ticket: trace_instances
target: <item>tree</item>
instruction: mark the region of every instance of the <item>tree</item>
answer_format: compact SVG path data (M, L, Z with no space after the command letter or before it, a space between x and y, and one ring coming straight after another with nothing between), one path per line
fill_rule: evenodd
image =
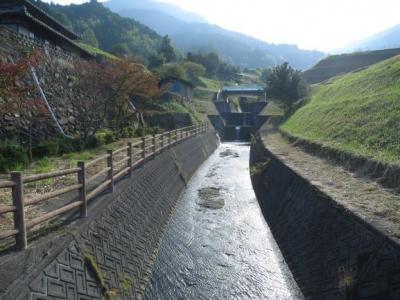
M162 38L160 49L160 53L165 57L165 61L168 63L176 60L177 57L174 49L171 44L170 38L167 35Z
M182 63L182 65L186 72L188 76L192 78L195 77L199 77L204 75L206 71L205 67L203 65L196 63L188 61L186 61Z
M165 64L158 68L156 71L160 79L164 79L172 77L174 77L182 79L187 79L187 74L184 68L179 64Z
M286 112L291 113L293 109L293 104L299 100L307 96L308 92L308 88L307 85L303 79L300 71L294 69L286 62L272 69L270 75L268 76L266 81L267 85L267 92L268 96L276 99L282 102L286 107Z
M142 96L153 97L158 96L161 92L158 86L158 81L157 77L142 65L131 61L123 60L110 60L101 65L94 61L80 62L75 66L78 76L77 86L80 90L85 91L84 97L76 97L72 100L74 108L77 113L77 119L79 126L79 130L82 138L86 141L108 122L110 127L117 131L128 125L129 121L133 116L134 112L132 110L129 102L136 96Z
M93 31L93 30L88 27L82 34L81 37L82 42L86 43L87 44L95 47L99 47L99 44L97 39Z

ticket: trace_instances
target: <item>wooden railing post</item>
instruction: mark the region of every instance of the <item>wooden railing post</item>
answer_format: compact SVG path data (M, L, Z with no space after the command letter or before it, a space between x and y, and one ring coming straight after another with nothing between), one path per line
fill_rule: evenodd
M144 136L142 136L142 159L145 159L146 157L146 140Z
M81 161L80 160L77 165L80 170L78 172L78 182L81 186L79 189L79 201L82 203L80 207L80 213L82 218L87 217L87 207L86 188L86 178L85 174L86 174L85 166L85 162Z
M177 128L175 131L175 143L179 142L178 141L179 135L178 137L179 133L179 131Z
M154 131L153 130L152 144L152 148L153 154L155 154L157 149L156 146L156 135Z
M24 202L23 183L22 172L11 172L11 179L15 184L12 189L13 204L16 208L16 211L14 213L14 228L18 230L18 234L16 236L16 245L18 250L22 250L27 248L27 236L25 218Z
M113 164L113 152L112 150L108 150L107 153L109 155L107 159L107 166L110 168L108 172L108 178L111 182L110 183L110 188L111 192L114 192L114 187Z
M133 157L133 149L132 142L128 142L128 149L127 154L129 158L128 161L129 173L128 171L129 177L132 177L132 173Z
M171 131L169 131L168 134L168 145L170 148L171 145L171 141L172 143L171 138Z

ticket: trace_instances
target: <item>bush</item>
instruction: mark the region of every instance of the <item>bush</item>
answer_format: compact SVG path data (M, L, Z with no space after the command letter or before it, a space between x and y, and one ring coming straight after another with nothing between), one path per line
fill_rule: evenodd
M131 127L126 127L122 129L120 133L120 137L123 138L129 138L134 137L135 133L135 130Z
M95 136L99 141L99 145L109 144L115 141L116 139L116 137L114 133L108 130L101 130L103 131L99 131Z
M85 145L85 147L91 149L91 148L95 148L105 144L105 140L104 136L97 134L94 136L89 137Z
M27 153L27 151L20 146L16 144L12 143L5 141L7 142L0 142L0 171L3 172L11 171L21 167L22 165L23 167L28 164L29 160Z
M140 137L144 135L142 134L149 135L153 134L153 132L157 132L157 133L161 132L161 129L157 127L150 127L142 128L144 127L140 127L135 130L135 135L136 137ZM158 129L155 129L156 128Z
M58 138L59 150L59 154L61 155L72 152L82 151L85 147L85 143L81 139L77 138L73 139L69 138L60 138L59 140Z
M142 137L144 133L144 128L142 127L140 127L134 130L136 131L134 132L136 137Z
M59 154L60 149L58 140L54 139L56 140L41 141L33 150L33 154L34 156L39 158L47 156L55 156Z

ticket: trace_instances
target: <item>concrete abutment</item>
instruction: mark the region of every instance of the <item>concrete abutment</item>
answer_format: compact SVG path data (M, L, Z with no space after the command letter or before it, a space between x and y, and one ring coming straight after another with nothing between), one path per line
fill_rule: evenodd
M253 186L266 219L279 246L287 262L306 298L311 299L400 299L400 248L399 244L342 206L329 196L321 191L282 162L275 154L268 150L261 139L257 138L253 143L251 149L251 169Z

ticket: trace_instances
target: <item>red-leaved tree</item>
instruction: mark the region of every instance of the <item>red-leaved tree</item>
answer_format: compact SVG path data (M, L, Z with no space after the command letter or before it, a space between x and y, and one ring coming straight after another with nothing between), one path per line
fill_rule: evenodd
M34 87L27 83L30 80L25 80L27 77L31 67L35 66L39 63L41 56L38 51L34 51L16 62L6 62L0 61L0 114L10 116L13 120L14 126L17 131L16 133L28 138L29 146L29 154L32 159L32 129L36 121L44 117L47 113L46 107L41 99L35 97Z
M116 131L120 130L129 123L134 114L129 103L136 95L145 96L151 98L159 95L161 92L158 86L158 81L157 77L142 65L131 61L123 60L110 60L101 65L94 61L79 62L76 66L78 87L85 92L87 97L81 98L77 97L73 99L73 105L77 113L77 118L82 136L86 140L93 135L108 121L109 125Z

